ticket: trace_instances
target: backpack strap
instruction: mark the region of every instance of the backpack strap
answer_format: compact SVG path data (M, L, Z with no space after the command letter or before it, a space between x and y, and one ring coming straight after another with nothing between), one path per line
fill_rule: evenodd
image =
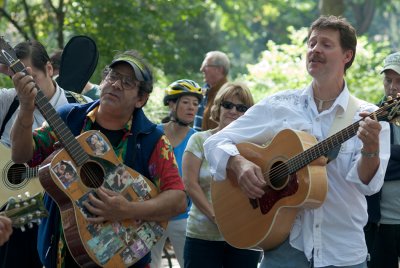
M10 107L9 108L7 113L3 121L0 131L0 139L5 129L5 127L8 122L17 109L19 105L19 101L17 97L16 95Z
M83 95L77 93L72 91L64 90L66 98L67 98L69 104L70 103L75 103L84 104L88 102L84 97Z

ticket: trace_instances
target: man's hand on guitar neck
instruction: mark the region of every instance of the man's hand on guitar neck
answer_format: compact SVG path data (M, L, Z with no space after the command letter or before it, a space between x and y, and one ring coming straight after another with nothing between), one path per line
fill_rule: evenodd
M361 152L362 157L358 165L358 172L360 180L365 184L367 184L371 181L379 167L380 163L379 150L380 143L379 142L379 135L381 131L382 127L379 122L375 119L370 118L368 112L361 112L360 116L365 118L360 122L357 134L358 138L360 139L363 145Z
M32 76L31 75L32 71L30 67L27 67L26 70L28 73L28 75L24 73L20 72L19 72L12 76L12 79L19 98L20 108L21 111L26 111L33 112L35 108L35 98L37 91L35 82Z
M261 198L264 193L263 187L265 187L266 183L264 178L260 167L249 161L240 155L236 155L229 158L227 165L227 171L232 172L237 179L238 184L242 190L248 197L252 199Z
M27 75L21 72L18 72L12 77L19 100L19 110L18 115L14 123L11 131L12 151L12 160L16 163L24 163L28 161L32 158L33 151L26 149L29 148L33 148L32 131L32 127L34 120L35 98L37 91L32 75ZM31 74L31 68L27 67L28 74Z

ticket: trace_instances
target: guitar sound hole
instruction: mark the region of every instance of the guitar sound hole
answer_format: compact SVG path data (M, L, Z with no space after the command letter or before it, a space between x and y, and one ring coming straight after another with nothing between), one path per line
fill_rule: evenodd
M27 176L26 172L26 168L25 165L21 164L13 164L9 169L7 173L7 177L10 184L17 185L22 183Z
M269 173L270 183L275 190L279 190L285 187L289 181L288 166L281 161L278 161L273 164L271 168Z
M85 163L80 170L80 176L82 181L84 185L90 188L97 188L101 186L103 184L105 173L103 169L100 164L97 163L92 161L88 161L90 162Z

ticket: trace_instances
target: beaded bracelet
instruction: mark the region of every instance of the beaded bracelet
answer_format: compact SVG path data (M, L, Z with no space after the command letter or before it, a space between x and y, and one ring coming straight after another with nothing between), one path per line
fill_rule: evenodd
M367 158L371 158L378 157L379 155L379 150L378 150L374 152L365 152L362 148L361 151L361 155Z

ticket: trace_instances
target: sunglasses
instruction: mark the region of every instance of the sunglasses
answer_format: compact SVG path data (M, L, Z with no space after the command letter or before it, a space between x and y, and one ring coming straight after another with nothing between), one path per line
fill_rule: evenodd
M227 101L223 101L221 104L222 107L226 109L230 110L234 107L235 107L237 111L241 113L245 113L248 109L249 108L245 105L241 104L235 104L231 102Z

